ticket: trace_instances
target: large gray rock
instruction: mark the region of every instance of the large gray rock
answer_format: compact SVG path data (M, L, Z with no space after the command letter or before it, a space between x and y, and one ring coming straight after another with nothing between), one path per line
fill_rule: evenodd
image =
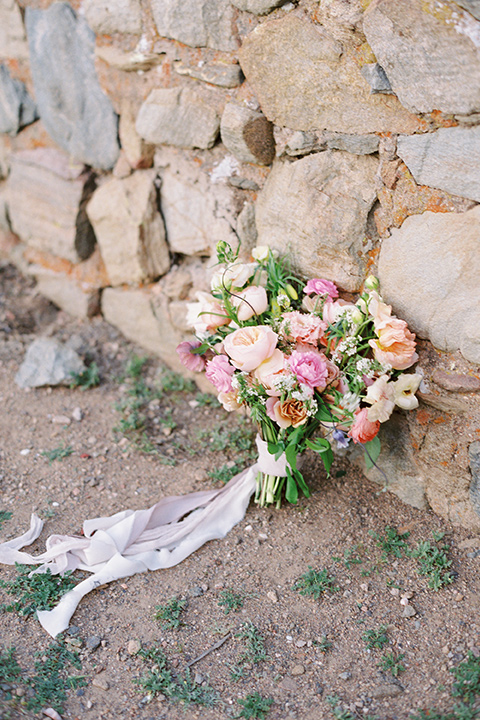
M27 91L24 83L11 77L7 67L4 65L0 65L0 133L5 133L14 136L19 132L19 130L35 121L38 117L35 104L29 95Z
M117 117L109 100L100 87L94 65L95 35L82 17L77 16L69 4L60 2L52 5L46 10L26 8L26 25L29 43L31 70L39 113L47 131L55 142L79 161L99 169L111 169L117 160L119 150L117 136Z
M227 102L222 115L220 129L222 141L227 148L239 161L254 163L262 165L268 165L272 163L275 156L275 144L273 136L273 126L262 113L254 111L247 107L233 102Z
M437 110L447 113L466 114L480 111L480 25L472 16L450 0L443 0L440 6L433 0L374 0L366 10L363 23L365 35L379 63L383 67L394 91L404 106L413 112L425 113Z
M83 4L83 10L87 21L92 30L98 34L104 34L108 35L119 33L141 34L142 30L142 19L141 6L139 0L86 0Z
M28 59L28 46L20 8L15 0L0 0L0 58L5 59L7 58L19 60L24 60Z
M172 252L195 256L208 256L213 254L217 240L224 239L235 247L237 240L232 228L235 227L237 211L235 201L234 190L223 182L213 183L208 173L197 165L194 159L182 158L173 150L164 147L159 155L157 162L162 183L160 193L161 209L165 222L168 242Z
M72 380L72 375L85 371L85 366L79 355L71 348L52 338L41 337L35 340L28 348L24 359L15 377L15 382L22 388L50 385L69 384Z
M382 294L387 302L392 304L397 315L405 319L413 331L421 337L430 339L434 346L441 350L452 351L459 349L467 360L480 364L480 256L479 249L480 227L480 205L464 213L439 213L427 212L407 218L400 229L392 229L391 237L383 239L379 260L379 273Z
M90 172L86 172L83 165L73 166L62 151L49 148L41 148L34 150L27 150L12 154L10 158L11 168L6 184L7 205L12 229L28 246L47 252L75 263L90 257L95 245L95 235L85 213L84 204L94 189L94 178Z
M218 135L220 124L220 119L216 109L209 104L204 96L199 94L188 88L172 88L168 89L153 89L141 107L137 117L136 127L138 134L148 142L155 144L164 144L182 147L207 149L213 146Z
M231 0L232 4L240 10L247 11L259 15L263 15L268 13L274 9L285 4L289 0Z
M87 212L94 228L102 256L112 285L135 284L151 281L166 272L170 265L169 253L165 238L165 230L163 220L158 208L157 189L154 184L155 171L138 171L124 179L112 178L100 186L94 193L87 207Z
M161 36L177 40L192 47L207 47L228 52L236 50L238 45L234 28L234 16L235 12L229 0L174 0L151 0L151 4L153 15L158 31Z
M397 153L402 158L418 184L426 185L444 190L450 193L480 202L480 126L468 128L463 127L443 128L433 133L421 135L399 137L397 144Z
M259 245L268 245L282 252L290 250L294 265L307 277L325 277L335 281L347 291L354 291L358 289L363 279L366 258L362 252L368 214L376 198L375 181L377 162L371 156L357 156L339 151L326 151L289 163L276 162L258 198L256 208L256 221Z
M362 134L376 132L412 133L421 127L420 120L403 108L395 96L371 94L371 88L363 77L353 57L344 52L343 46L324 30L307 19L290 14L280 19L267 21L259 25L246 38L240 50L239 57L244 74L253 87L265 115L276 124L298 130L330 129L337 132Z

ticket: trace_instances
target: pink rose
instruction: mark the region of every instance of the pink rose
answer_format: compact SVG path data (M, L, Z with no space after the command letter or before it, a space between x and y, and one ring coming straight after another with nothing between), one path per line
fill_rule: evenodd
M372 348L375 359L382 363L388 364L393 368L397 370L403 370L408 368L414 364L418 359L418 355L415 351L415 335L409 331L406 322L394 317L387 317L387 319L375 324L375 329L378 339L368 341Z
M232 303L237 310L237 317L240 322L247 321L255 315L261 315L268 307L268 300L265 288L260 286L250 286L232 297Z
M176 351L180 358L182 364L191 371L200 372L205 369L205 361L201 354L193 354L193 350L201 346L200 341L184 341L177 346Z
M328 371L326 363L320 354L313 352L300 352L294 351L289 359L289 363L292 370L300 383L307 386L313 390L315 388L322 390L326 387L328 375Z
M365 408L361 409L357 409L354 414L356 418L347 435L352 438L355 443L366 443L373 439L377 434L380 427L380 421L371 422L367 416L368 410Z
M225 352L231 359L233 365L242 371L249 372L255 369L265 360L271 357L276 347L278 336L269 326L248 326L239 329L226 336L223 342Z
M286 339L302 343L308 343L316 346L320 337L324 334L327 324L318 317L311 314L306 314L296 311L284 313L282 326Z
M225 355L217 355L207 363L205 374L206 376L219 392L227 393L232 391L232 376L236 369L231 365L227 356Z
M255 369L254 374L255 378L266 388L269 395L276 395L277 393L275 389L275 380L285 374L287 365L285 356L279 349L275 349L271 357L264 361Z
M304 293L309 294L322 295L326 295L330 298L337 298L339 293L337 288L335 284L329 280L316 278L308 281L306 285L303 290Z

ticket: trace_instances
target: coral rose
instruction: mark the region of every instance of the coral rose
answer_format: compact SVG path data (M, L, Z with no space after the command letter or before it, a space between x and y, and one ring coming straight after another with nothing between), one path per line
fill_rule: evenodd
M238 395L236 390L233 390L229 392L220 392L217 399L222 405L225 410L229 412L237 411L241 409L242 405L238 400Z
M254 370L263 362L272 356L276 346L278 336L269 326L248 326L237 330L226 336L223 343L225 352L231 359L233 365L240 370L247 372Z
M296 427L302 425L307 421L308 417L306 406L302 401L294 399L288 399L282 402L274 397L267 399L266 408L267 415L273 420L282 428L287 428L291 426Z
M355 443L365 443L371 441L377 434L380 427L380 423L378 420L374 422L370 421L367 416L368 412L367 408L357 409L354 414L356 418L347 435L352 438Z
M387 319L375 324L375 329L378 339L369 341L370 346L372 347L375 359L384 364L388 364L393 368L397 370L403 370L408 368L418 360L418 355L415 351L415 335L409 331L406 322L394 317L388 317Z

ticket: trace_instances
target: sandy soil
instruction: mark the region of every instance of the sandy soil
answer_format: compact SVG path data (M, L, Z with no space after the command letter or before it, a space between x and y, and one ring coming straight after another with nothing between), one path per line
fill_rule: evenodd
M317 457L307 457L305 474L313 493L311 498L278 510L261 510L251 504L243 521L222 541L210 542L176 568L122 580L91 593L80 605L65 636L70 648L79 650L86 687L69 690L61 717L99 720L201 717L208 720L239 715L239 700L254 692L274 699L266 718L326 719L335 717L326 698L337 695L337 717L348 709L352 718L405 719L423 707L445 712L453 708L451 669L463 661L469 650L479 655L480 538L445 523L431 512L412 509L370 483L339 457L328 480ZM117 408L129 391L123 374L129 358L146 353L133 346L99 318L85 323L66 316L37 295L31 282L19 277L10 266L0 267L0 364L1 510L13 513L0 528L2 541L24 532L33 510L45 519L44 531L31 550L41 551L50 533L79 533L83 520L127 508L148 507L162 496L213 487L208 471L238 460L238 435L225 450L212 450L219 433L230 433L239 423L218 407L200 405L196 391L168 392L147 407L146 435L155 454L142 452L113 430L122 416ZM101 385L87 390L63 387L20 390L13 380L29 344L42 333L70 342L82 356L99 364ZM15 682L0 682L0 718L43 717L24 709L31 693L24 683L52 641L34 618L1 613L1 648L14 647L23 675ZM134 682L148 669L135 650L160 644L173 673L182 674L187 664L229 634L225 642L191 667L198 686L209 682L219 697L213 709L173 702L161 695L148 702L148 693ZM372 533L384 536L388 526L409 534L407 543L414 549L421 540L448 546L455 582L434 592L418 571L418 561L408 557L382 559L382 551ZM237 633L252 622L265 643L266 659L244 667L243 678L232 680L231 669L245 650L245 641ZM338 589L316 598L300 595L294 584L310 568L329 571ZM187 600L180 629L165 629L155 617L155 607L175 598ZM386 625L389 644L383 649L368 650L363 633ZM396 677L378 665L388 651L403 656L404 671ZM161 362L151 357L142 370L150 388L163 377ZM243 608L226 614L219 602L229 588L243 597ZM68 456L50 462L45 453L60 447L72 449ZM0 579L11 580L17 575L14 568L0 567ZM405 594L413 616L407 617L401 599ZM333 643L327 652L322 652L322 637ZM435 543L431 534L444 532L444 539ZM0 602L7 603L10 597L0 588Z

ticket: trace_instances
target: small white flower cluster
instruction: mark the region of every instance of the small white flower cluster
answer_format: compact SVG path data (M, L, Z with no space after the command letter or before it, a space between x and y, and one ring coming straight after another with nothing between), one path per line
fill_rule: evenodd
M289 308L291 303L289 298L287 294L283 293L279 293L277 297L277 302L280 308L285 309L285 308Z
M347 411L353 412L357 409L360 403L360 397L354 393L349 392L345 393L342 399L342 405Z
M278 378L274 378L273 383L276 390L282 393L287 393L291 392L296 385L297 382L296 377L293 373L291 374L283 374L278 376Z
M291 397L302 402L307 403L312 397L312 391L308 387L304 385L300 385L299 389L295 390L291 393Z
M348 356L352 356L356 354L357 350L357 345L358 341L356 336L348 336L343 340L339 343L334 354L338 353L345 354Z
M372 378L374 375L375 369L374 367L375 363L370 359L366 358L362 358L356 362L356 370L358 374L363 377Z

